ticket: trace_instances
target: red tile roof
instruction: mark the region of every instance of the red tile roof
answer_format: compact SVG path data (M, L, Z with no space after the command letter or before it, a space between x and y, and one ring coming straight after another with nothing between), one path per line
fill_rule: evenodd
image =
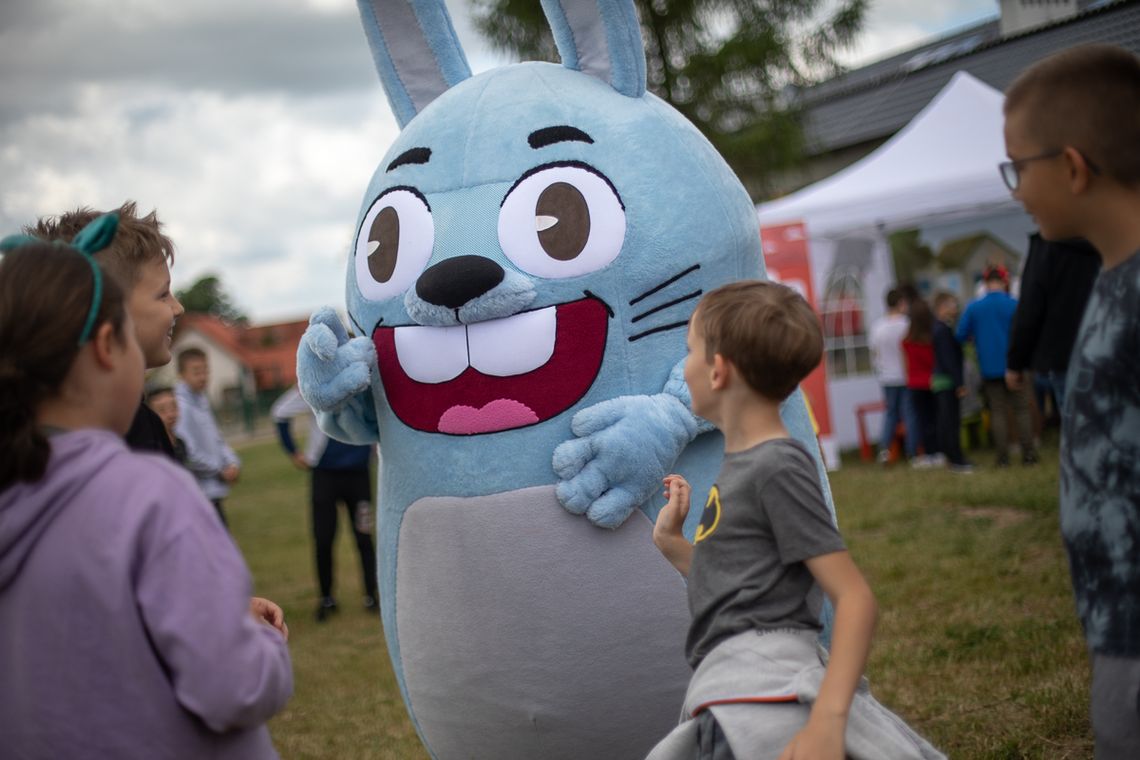
M308 319L257 326L245 326L226 322L212 315L196 313L188 313L179 318L176 332L181 333L187 330L195 330L219 346L252 372L254 377L255 387L259 390L277 389L289 386L296 382L296 353L302 335L308 324Z

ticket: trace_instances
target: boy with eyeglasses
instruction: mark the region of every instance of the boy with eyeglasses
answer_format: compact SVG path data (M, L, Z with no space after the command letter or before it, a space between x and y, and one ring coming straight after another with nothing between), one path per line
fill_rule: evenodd
M1004 140L1009 158L1000 170L1015 196L1035 219L1045 239L1085 238L1099 251L1103 265L1085 312L1067 376L1062 425L1060 509L1062 533L1068 553L1076 603L1092 659L1091 712L1098 760L1140 757L1140 532L1140 254L1140 57L1108 44L1067 49L1030 67L1006 90Z

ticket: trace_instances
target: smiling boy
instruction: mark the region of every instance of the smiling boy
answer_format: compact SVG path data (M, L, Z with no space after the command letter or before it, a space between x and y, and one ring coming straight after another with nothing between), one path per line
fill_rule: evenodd
M1140 553L1140 340L1140 138L1140 57L1115 46L1091 45L1072 48L1041 61L1022 73L1006 92L1004 133L1009 160L1001 165L1001 174L1015 197L1036 220L1045 239L1086 238L1100 253L1103 265L1086 308L1068 372L1062 422L1060 509L1062 533L1068 554L1076 604L1092 659L1091 710L1097 758L1140 758Z
M97 254L97 260L110 275L116 279L126 294L126 304L148 370L163 366L171 360L171 343L174 324L184 309L171 290L170 268L174 259L174 245L163 232L155 212L139 217L134 201L127 201L117 209L119 224L112 242ZM132 450L161 451L174 460L175 454L162 421L140 398L140 405L125 437ZM71 241L80 230L104 213L83 207L54 217L43 217L33 226L24 229L27 234L48 241Z

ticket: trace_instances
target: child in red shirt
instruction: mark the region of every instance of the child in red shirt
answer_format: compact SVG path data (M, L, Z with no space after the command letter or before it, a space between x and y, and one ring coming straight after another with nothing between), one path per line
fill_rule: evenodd
M937 466L945 462L937 441L935 400L931 388L934 365L933 332L933 315L928 304L923 299L915 299L910 306L910 327L902 342L902 346L905 359L907 384L906 449L912 466L918 468ZM917 455L920 443L923 451L923 455Z

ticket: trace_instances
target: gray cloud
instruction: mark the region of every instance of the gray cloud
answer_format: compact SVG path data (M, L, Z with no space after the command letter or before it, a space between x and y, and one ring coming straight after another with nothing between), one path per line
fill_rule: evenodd
M84 205L108 209L131 197L144 209L157 208L179 250L173 279L182 288L205 272L217 272L236 301L257 321L302 316L322 305L343 305L345 263L362 191L396 133L352 0L0 0L0 185L0 235L40 216ZM871 18L879 42L932 32L919 17L936 5L976 6L981 0L939 4L882 0L890 19ZM447 0L457 32L475 72L505 62L479 42L468 21L465 0Z
M50 2L6 3L0 18L0 67L5 73L0 95L6 116L70 101L80 87L93 82L217 92L236 97L253 93L278 93L304 97L379 87L360 25L352 8L330 12L305 12L302 7L286 3L271 9L248 3L233 3L223 11L207 14L201 6L190 17L101 12L98 5L69 3L66 11ZM194 3L170 5L194 8Z

